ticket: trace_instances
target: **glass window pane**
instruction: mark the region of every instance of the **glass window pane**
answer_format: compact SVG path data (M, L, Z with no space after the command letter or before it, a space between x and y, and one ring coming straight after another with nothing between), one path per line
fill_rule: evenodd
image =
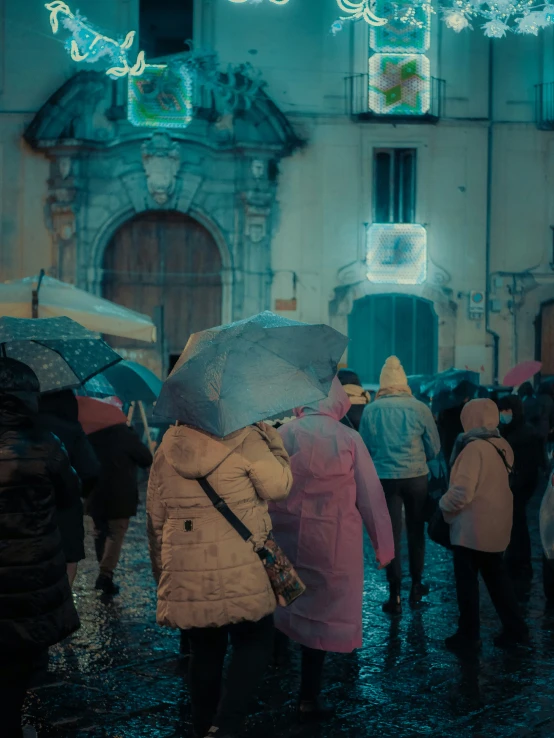
M375 153L374 162L374 223L386 223L390 222L392 217L390 203L391 190L392 160L391 153L379 151Z

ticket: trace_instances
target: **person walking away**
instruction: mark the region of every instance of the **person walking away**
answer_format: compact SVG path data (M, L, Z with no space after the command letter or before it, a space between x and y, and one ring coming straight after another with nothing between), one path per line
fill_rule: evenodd
M513 513L513 499L509 481L509 470L512 466L514 457L511 447L498 431L499 411L493 401L486 399L477 399L469 402L462 411L462 422L465 432L459 439L454 450L455 460L451 474L449 488L439 503L445 519L450 526L450 535L453 548L454 569L460 618L457 632L446 640L446 647L452 650L470 650L480 647L479 574L481 574L503 626L503 632L494 639L497 646L505 646L524 642L528 636L528 630L519 610L513 587L504 562L504 553L510 541Z
M38 413L39 383L33 371L23 363L7 358L0 358L0 369L0 525L0 713L2 738L22 738L22 709L31 676L46 649L67 637L79 628L79 619L75 609L67 574L61 536L57 524L56 509L70 509L80 494L79 480L58 440L49 432L35 425ZM25 731L26 736L37 735L30 729Z
M447 400L447 404L452 404L452 407L446 407L438 411L437 420L437 425L444 458L448 472L450 471L450 461L456 440L463 431L460 418L462 409L467 402L475 396L475 385L465 379L450 393L443 392L433 398L433 407L436 406L440 407L442 401Z
M387 565L394 557L392 527L382 488L370 456L359 434L340 423L350 408L349 398L336 378L328 398L296 410L297 419L283 426L279 431L291 459L294 484L287 500L271 503L270 510L275 537L295 567L308 591L287 608L277 608L276 629L302 646L302 673L299 706L300 716L324 716L325 710L319 702L324 662L327 651L349 653L362 646L362 601L364 577L363 526L367 529L381 567Z
M155 456L150 476L147 500L148 533L153 573L158 586L157 622L162 626L186 630L191 651L189 662L190 691L195 735L200 738L206 735L227 738L237 736L253 695L260 683L272 653L274 635L273 618L276 600L264 567L256 552L264 545L272 528L266 502L286 498L293 483L289 459L278 433L267 424L257 424L219 438L189 426L175 425L168 430ZM199 478L206 478L218 494L253 534L247 543L212 504L199 483ZM223 667L229 639L233 647L226 683L222 684Z
M78 404L74 392L70 389L41 396L39 404L38 426L53 433L62 443L69 457L70 462L80 479L82 496L87 497L93 489L100 474L100 467L97 457L78 420ZM58 521L67 567L69 582L73 585L77 572L78 562L85 558L84 541L84 517L83 504L80 497L76 497L72 507L58 511Z
M402 614L401 594L402 574L401 561L402 509L404 505L407 531L411 579L410 605L417 606L430 589L422 581L425 556L425 510L428 493L428 462L436 457L440 450L439 434L430 409L412 396L403 367L397 357L391 356L386 361L380 376L380 389L373 403L365 408L360 426L360 433L371 455L384 490L393 527L395 558L387 568L390 597L383 607L384 612L395 615Z
M139 499L137 474L139 468L147 469L152 463L152 456L148 448L143 444L135 431L124 422L118 422L95 431L88 436L90 442L100 462L100 476L96 485L87 501L86 510L93 520L95 549L99 566L99 573L95 587L110 596L119 594L119 586L114 583L114 573L119 561L124 541L130 522L130 518L136 516ZM118 419L122 414L118 411Z
M513 495L513 523L510 542L505 557L509 572L517 582L523 584L530 583L533 575L531 556L531 543L527 519L527 507L536 489L543 460L540 437L533 427L525 421L523 404L517 395L509 395L497 401L500 414L500 432L510 445L514 454L513 472L511 480L511 488Z
M370 403L371 399L369 392L363 389L361 382L357 374L349 369L340 369L337 374L338 380L343 387L350 401L351 406L344 418L341 419L341 423L353 428L358 431L362 415L366 405Z

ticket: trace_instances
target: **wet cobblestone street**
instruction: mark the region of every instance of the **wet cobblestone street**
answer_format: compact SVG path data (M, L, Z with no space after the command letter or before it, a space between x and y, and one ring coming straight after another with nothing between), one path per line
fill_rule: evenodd
M539 496L532 504L535 580L524 610L533 635L531 646L507 653L494 648L492 638L500 628L487 597L483 610L483 651L480 656L463 660L443 650L443 639L456 629L456 607L450 554L430 543L426 579L433 587L426 606L411 612L406 603L403 617L391 621L379 608L387 593L385 577L368 558L364 612L364 649L350 656L331 656L326 669L326 697L338 706L337 718L321 727L297 725L294 710L298 675L298 657L293 651L289 666L269 671L244 732L244 738L330 738L336 736L369 736L409 738L413 736L494 738L511 736L554 737L554 613L546 612L542 588L537 523ZM48 684L33 690L26 706L26 720L38 728L40 737L64 738L186 738L191 734L186 680L179 672L178 658L179 638L176 632L159 628L155 622L155 591L147 551L144 508L132 523L118 574L122 594L108 602L94 590L96 569L89 535L87 542L88 558L81 566L75 589L77 605L83 628L63 645L52 650Z

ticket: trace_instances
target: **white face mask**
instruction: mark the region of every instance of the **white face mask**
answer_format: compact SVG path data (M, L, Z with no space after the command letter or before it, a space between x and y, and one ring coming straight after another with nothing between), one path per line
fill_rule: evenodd
M511 423L513 419L513 414L511 413L501 412L500 415L500 424L502 425L506 425Z

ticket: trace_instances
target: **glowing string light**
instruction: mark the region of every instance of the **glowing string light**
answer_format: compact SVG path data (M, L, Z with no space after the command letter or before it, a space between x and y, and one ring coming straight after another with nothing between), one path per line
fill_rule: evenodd
M363 20L371 26L382 26L388 24L388 19L378 17L374 12L372 8L372 0L336 0L339 9L347 15L340 16L338 20L333 23L331 27L331 33L335 35L342 30L345 22Z
M249 2L252 4L259 4L263 1L261 0L230 0L230 2L237 3L237 4L242 3ZM290 0L268 0L274 4L281 5L287 4Z
M145 67L145 56L144 51L140 51L134 64L129 63L127 52L132 47L135 37L135 31L128 32L124 40L120 42L100 33L87 23L87 19L81 16L78 11L74 15L66 3L59 0L45 4L46 9L50 11L50 22L53 33L57 34L61 25L71 33L72 37L67 45L72 61L94 63L105 57L109 60L110 65L106 71L107 75L113 78L118 78L126 76L139 76L143 74Z

